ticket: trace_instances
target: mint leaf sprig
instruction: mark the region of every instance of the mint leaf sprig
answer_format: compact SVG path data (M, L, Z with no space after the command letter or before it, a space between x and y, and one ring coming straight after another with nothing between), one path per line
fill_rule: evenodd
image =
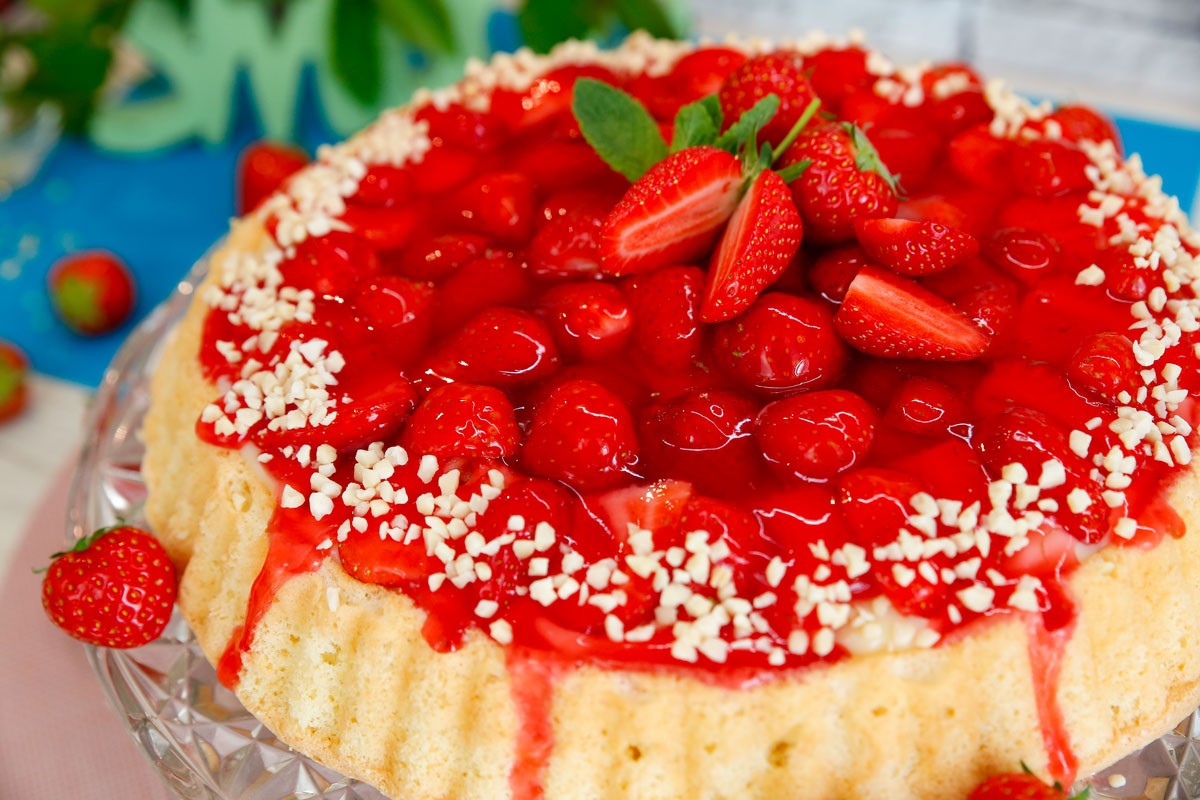
M718 97L710 95L681 107L675 116L672 140L668 146L657 123L642 103L629 94L607 83L589 78L580 78L574 86L572 108L584 138L607 164L632 182L670 154L695 146L714 146L742 158L744 179L748 185L764 169L771 167L786 151L816 114L820 106L820 99L814 99L782 140L774 147L765 142L760 149L757 139L760 132L778 112L780 100L776 94L769 94L747 110L722 133L724 120ZM780 174L789 182L803 173L809 162L805 161L780 170Z

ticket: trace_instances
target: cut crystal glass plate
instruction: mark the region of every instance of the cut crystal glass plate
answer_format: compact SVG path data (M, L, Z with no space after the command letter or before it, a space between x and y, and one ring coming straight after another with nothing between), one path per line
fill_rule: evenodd
M202 800L386 800L376 789L326 768L285 745L241 706L233 693L221 685L178 612L161 638L145 647L123 651L88 647L88 655L103 687L135 739L170 787L183 798ZM203 258L170 298L133 332L108 370L91 409L84 449L71 491L68 510L69 540L120 520L145 527L144 507L145 487L140 470L143 453L139 432L149 399L149 379L170 328L182 317L208 262ZM1076 791L1090 785L1093 798L1164 800L1200 800L1200 709L1161 738L1076 786Z

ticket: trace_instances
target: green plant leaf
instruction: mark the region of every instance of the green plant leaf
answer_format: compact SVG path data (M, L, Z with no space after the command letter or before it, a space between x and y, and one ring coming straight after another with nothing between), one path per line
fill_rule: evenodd
M371 0L335 0L332 10L331 31L331 66L335 75L354 98L365 105L371 105L379 101L381 90L381 48L378 29L379 13L378 6Z
M382 20L407 40L423 49L438 52L452 52L455 47L455 37L450 15L443 0L377 0Z
M712 144L718 137L720 120L714 121L703 100L683 106L678 112L674 121L674 128L670 151L674 153L686 148L703 144Z
M746 111L742 115L716 142L716 146L735 154L742 150L745 144L753 139L757 134L776 114L780 105L779 97L774 94L769 94Z
M810 159L805 159L801 161L778 170L776 170L785 183L790 183L800 177L812 163Z
M658 38L680 38L681 33L675 26L662 5L658 0L615 0L614 4L616 13L621 22L631 31L642 29Z
M666 157L668 150L657 124L642 104L628 94L606 83L582 77L575 84L572 108L584 137L607 164L631 181L635 181L652 166Z
M596 22L598 10L585 0L525 0L518 13L518 20L525 44L536 52L546 53L555 45L568 39L586 37Z

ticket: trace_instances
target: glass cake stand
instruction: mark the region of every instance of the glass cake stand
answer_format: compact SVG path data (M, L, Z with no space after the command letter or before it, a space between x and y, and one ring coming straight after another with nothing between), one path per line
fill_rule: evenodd
M104 689L136 741L172 790L188 800L386 800L372 787L334 772L288 747L240 705L234 694L221 685L178 611L160 639L144 647L124 651L88 647L88 657ZM208 264L205 256L170 297L133 332L106 373L90 412L85 445L71 491L68 510L69 539L121 520L144 527L145 488L140 469L144 450L139 431L148 403L149 376L162 351L167 333L182 317ZM1076 787L1091 786L1093 797L1156 800L1200 800L1200 713L1198 709L1169 733Z

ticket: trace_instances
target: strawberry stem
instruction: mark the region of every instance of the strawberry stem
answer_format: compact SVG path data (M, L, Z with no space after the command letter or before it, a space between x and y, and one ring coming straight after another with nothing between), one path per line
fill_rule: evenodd
M772 153L772 163L780 158L798 137L817 112L821 104L820 98L814 98L805 109L803 113L784 138Z

